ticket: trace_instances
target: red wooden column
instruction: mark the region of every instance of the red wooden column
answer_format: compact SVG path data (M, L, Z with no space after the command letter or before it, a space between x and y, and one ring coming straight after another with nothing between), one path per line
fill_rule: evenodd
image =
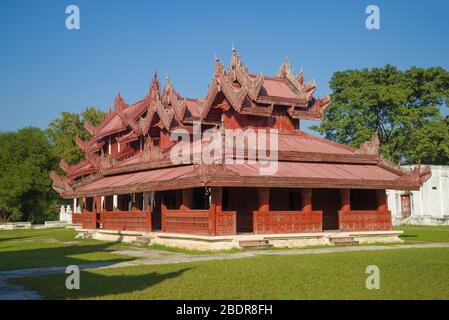
M222 210L222 187L211 187L211 204L209 210L209 234L212 235L216 235L217 233L216 227L217 219L217 213L220 213Z
M377 212L380 213L385 213L388 211L387 198L386 194L386 190L376 190L377 208Z
M341 206L340 210L344 212L348 212L349 213L351 209L350 204L350 190L348 189L340 189L340 196Z
M346 215L350 214L351 209L350 202L350 190L348 189L340 189L340 206L341 216L339 213L339 217L338 221L339 225L339 230L342 230L342 228L341 224L343 219L342 220L342 215Z
M258 211L261 212L267 212L270 210L269 203L269 188L258 188Z
M96 230L98 226L101 222L101 214L103 210L102 205L102 197L100 196L98 196L94 198L95 209L94 212L95 221L94 225Z
M189 189L182 189L182 201L180 207L181 210L192 209L193 209L193 189L191 188Z
M166 232L165 218L167 209L167 207L165 203L165 200L163 196L161 196L161 230L162 232Z
M143 210L145 213L145 218L146 222L145 231L150 232L152 231L151 211L151 205L149 199L149 192L144 192L143 195Z
M312 211L312 189L302 189L300 190L301 202L301 207L302 207L301 211L308 213L311 213Z

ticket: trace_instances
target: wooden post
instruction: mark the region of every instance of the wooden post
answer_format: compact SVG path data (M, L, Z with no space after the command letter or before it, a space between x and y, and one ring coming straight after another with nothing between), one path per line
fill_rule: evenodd
M149 192L144 192L143 195L143 210L145 213L146 222L146 226L145 231L150 232L152 231L151 212L151 206L149 203Z
M93 202L94 200L94 208L93 212L95 219L95 229L97 229L99 223L101 223L101 219L102 205L102 196L98 197L99 196L95 197L94 196Z
M343 228L342 224L343 219L344 220L342 216L345 215L350 214L351 207L350 206L350 190L348 189L340 189L340 201L341 205L340 207L341 213L338 214L338 223L339 229L341 232Z
M146 210L150 207L149 202L149 192L143 192L142 207L143 211L148 211Z
M165 217L167 209L164 199L163 195L161 198L161 228L162 232L166 232Z
M348 189L340 189L340 197L341 207L341 211L348 213L349 213L351 209L350 204L350 190Z
M216 235L217 233L216 222L217 224L217 214L221 212L222 210L222 187L211 187L211 204L209 210L209 224L210 222L209 233L211 235Z
M113 211L115 211L118 207L118 195L113 195Z
M181 210L192 209L193 209L193 189L191 188L189 189L182 189L182 202L180 208Z
M312 211L312 189L301 189L300 192L301 199L301 203L302 211L307 213L311 213Z
M377 208L377 212L380 213L386 213L388 210L387 201L386 190L382 190L376 190Z
M270 210L269 203L269 188L258 188L258 211L263 212L267 212Z

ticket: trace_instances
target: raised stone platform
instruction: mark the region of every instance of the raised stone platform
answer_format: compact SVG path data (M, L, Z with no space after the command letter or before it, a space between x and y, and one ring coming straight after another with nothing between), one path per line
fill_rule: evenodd
M183 234L155 232L123 231L95 229L76 229L79 233L79 237L90 238L99 240L131 242L136 241L139 237L143 237L151 239L150 244L159 244L171 247L176 247L197 250L223 250L235 248L241 248L240 243L251 242L263 242L268 244L273 247L282 248L280 247L298 248L321 245L336 245L330 240L337 238L351 238L356 242L360 244L381 243L395 243L402 242L399 236L403 231L375 231L353 232L340 232L336 231L316 233L265 234L261 235L249 234L243 234L223 236L207 236Z

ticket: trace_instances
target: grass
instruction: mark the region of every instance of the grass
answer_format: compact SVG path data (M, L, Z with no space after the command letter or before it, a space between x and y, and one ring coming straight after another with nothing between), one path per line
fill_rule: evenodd
M177 253L181 253L191 255L199 255L212 254L229 253L233 253L242 252L243 250L239 248L235 248L223 250L197 250L166 246L161 244L152 244L147 248L151 249L160 250Z
M396 230L402 230L405 232L399 237L406 243L434 243L449 242L449 226L428 226L408 225L403 226L399 226L394 228Z
M111 251L120 249L122 244L93 240L75 240L76 232L72 229L25 229L21 230L0 231L0 271L19 269L53 266L61 266L73 264L83 264L87 263L123 260L128 260L132 258L127 256L123 256L111 253Z
M203 261L175 264L138 266L122 268L87 270L81 271L81 290L69 290L65 289L66 274L15 279L10 281L41 293L45 298L54 299L449 299L449 248L430 248L426 249L407 249L384 251L330 253L317 255L258 256L244 259ZM114 261L131 259L111 252L129 247L123 244L92 240L76 240L74 229L43 229L31 230L0 231L0 271L25 268L78 264L101 261ZM406 243L449 242L449 226L402 226L394 229L404 230L402 238ZM378 265L381 273L381 290L367 290L365 286L367 265ZM153 245L149 248L195 255L212 253L235 252L240 250L206 252L166 247L161 245Z
M430 249L407 249L384 251L332 253L316 255L276 256L259 256L250 258L231 260L220 260L175 264L130 267L113 269L85 270L81 272L81 290L66 290L65 285L66 274L29 278L17 279L13 282L38 291L46 298L53 299L449 299L449 248L432 248ZM367 290L365 284L367 275L365 271L368 265L377 265L380 269L380 290Z

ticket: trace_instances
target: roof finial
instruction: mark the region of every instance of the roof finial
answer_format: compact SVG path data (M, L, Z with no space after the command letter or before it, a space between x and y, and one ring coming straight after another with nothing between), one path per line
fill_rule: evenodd
M215 60L217 63L219 59L218 58L216 52L215 54Z
M232 52L236 52L233 41L232 44Z

